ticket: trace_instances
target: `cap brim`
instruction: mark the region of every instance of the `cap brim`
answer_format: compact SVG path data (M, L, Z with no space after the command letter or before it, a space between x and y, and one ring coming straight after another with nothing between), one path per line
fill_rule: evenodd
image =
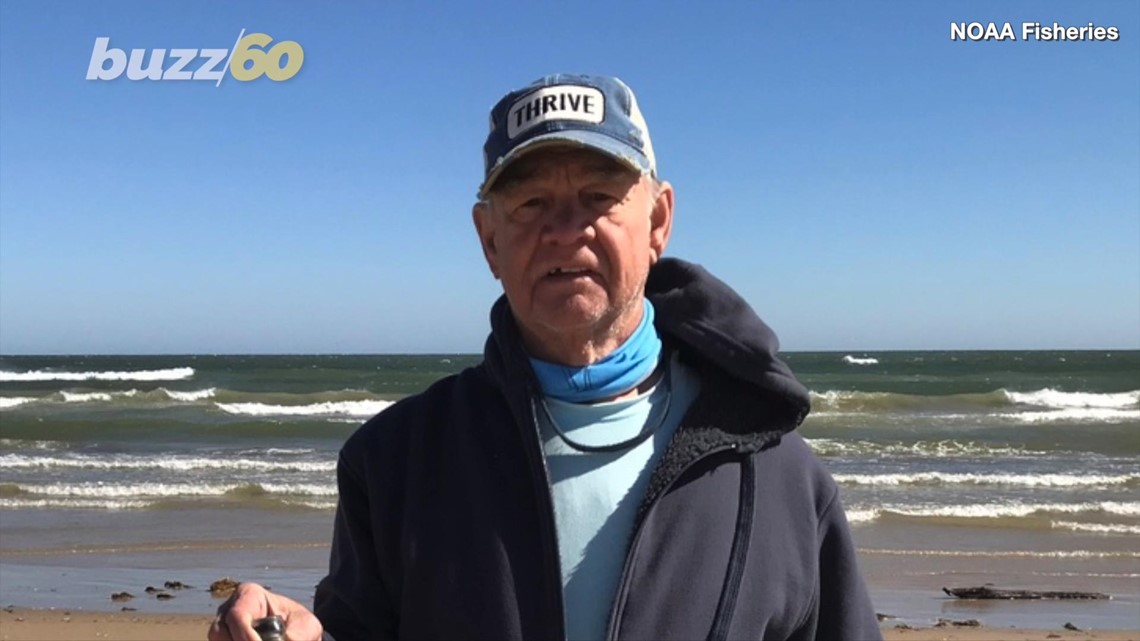
M648 158L636 151L628 145L618 141L607 135L596 132L577 130L565 130L552 132L535 137L516 147L508 154L498 160L479 189L478 198L484 199L502 172L511 164L523 156L538 149L559 146L568 146L588 149L602 153L638 172L645 174L651 173L651 166Z

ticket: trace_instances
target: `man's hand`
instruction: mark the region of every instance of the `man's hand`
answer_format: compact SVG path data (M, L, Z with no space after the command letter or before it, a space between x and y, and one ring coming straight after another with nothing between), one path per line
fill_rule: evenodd
M218 608L218 615L209 629L208 641L259 641L259 637L252 627L252 622L256 619L273 615L281 616L284 620L286 641L321 641L323 629L319 621L312 612L292 599L270 592L257 583L241 583L230 598Z

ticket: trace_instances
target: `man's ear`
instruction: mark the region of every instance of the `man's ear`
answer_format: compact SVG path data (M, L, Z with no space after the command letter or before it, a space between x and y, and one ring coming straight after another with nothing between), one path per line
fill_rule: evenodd
M650 216L651 227L650 234L651 264L655 264L660 259L664 252L671 234L674 206L674 192L670 183L662 181L657 189L657 195Z
M485 200L474 204L472 211L472 218L488 266L495 280L500 278L497 262L497 253L495 243L495 222L492 218L493 214L489 205Z

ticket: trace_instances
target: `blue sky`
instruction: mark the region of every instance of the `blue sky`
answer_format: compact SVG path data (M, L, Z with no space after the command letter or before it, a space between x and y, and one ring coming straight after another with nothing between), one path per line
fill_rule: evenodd
M488 329L487 311L500 289L485 267L470 221L489 109L502 94L549 72L572 71L618 75L635 89L651 130L661 173L677 190L677 219L668 254L701 263L739 290L780 335L784 350L1140 348L1140 3L1133 2L883 2L415 3L242 2L202 4L138 2L0 2L0 353L170 353L479 352ZM241 29L303 46L304 67L288 81L88 81L85 76L97 36L119 49L232 48ZM1121 39L1110 42L950 41L951 22L1117 26Z

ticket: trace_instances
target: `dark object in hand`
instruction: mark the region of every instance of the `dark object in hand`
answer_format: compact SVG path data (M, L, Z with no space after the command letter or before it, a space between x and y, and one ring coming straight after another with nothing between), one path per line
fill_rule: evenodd
M279 616L274 615L268 617L257 619L252 622L252 627L259 635L261 641L284 641L284 620Z

